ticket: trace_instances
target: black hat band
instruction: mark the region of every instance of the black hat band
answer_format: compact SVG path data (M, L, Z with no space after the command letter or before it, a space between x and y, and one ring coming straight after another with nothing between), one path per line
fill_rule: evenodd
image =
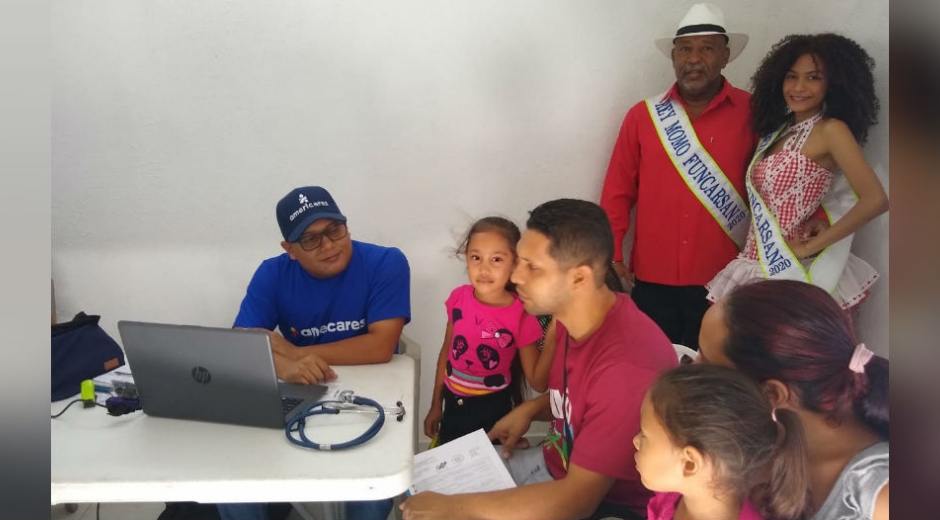
M686 34L706 32L716 32L724 35L727 31L722 26L711 24L698 24L696 25L691 25L683 27L677 30L676 37L682 36Z

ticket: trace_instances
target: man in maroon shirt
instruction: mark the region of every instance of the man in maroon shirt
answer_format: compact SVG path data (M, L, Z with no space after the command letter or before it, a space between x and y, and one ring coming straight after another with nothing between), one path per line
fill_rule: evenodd
M605 275L613 253L613 241L607 216L597 204L581 200L563 199L544 203L531 212L517 249L519 261L511 277L527 312L536 315L553 315L557 321L555 353L549 375L548 393L519 405L488 432L491 439L499 439L509 468L519 487L495 492L451 495L424 492L407 499L401 506L405 520L449 518L525 519L574 519L607 517L644 518L648 499L653 494L644 488L636 469L632 439L639 428L639 410L645 392L659 374L679 363L669 340L651 319L638 310L627 294L612 292L605 284ZM550 431L542 447L513 450L533 420L551 421Z
M626 115L609 164L600 201L610 220L614 238L613 267L621 277L635 283L631 294L637 306L661 327L671 341L697 349L699 325L708 305L705 286L741 249L750 221L745 188L745 173L758 139L750 127L749 93L732 86L720 72L742 51L748 40L745 34L725 32L722 10L711 4L695 4L680 23L675 35L657 40L657 47L671 57L677 82L666 92L635 104ZM633 206L637 211L629 269L623 262L623 239L629 228Z

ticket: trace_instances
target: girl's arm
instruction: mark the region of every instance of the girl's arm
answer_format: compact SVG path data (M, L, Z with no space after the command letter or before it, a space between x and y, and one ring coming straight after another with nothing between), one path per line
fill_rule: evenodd
M449 355L450 347L452 343L453 329L453 324L449 319L446 326L445 337L439 355L433 388L431 405L424 421L424 429L425 435L431 438L435 437L439 432L440 423L442 415L442 410L444 378L446 373L446 365Z
M843 171L852 189L858 197L856 204L840 219L831 226L801 244L796 239L790 247L796 256L803 258L814 255L830 245L853 233L874 218L888 210L888 199L881 183L865 159L857 142L845 123L835 119L826 120L821 129L826 148L838 167Z
M531 387L538 392L542 393L547 389L548 383L548 375L552 364L555 345L555 321L553 317L545 331L542 351L540 353L534 344L524 347L519 350L520 359L524 373Z

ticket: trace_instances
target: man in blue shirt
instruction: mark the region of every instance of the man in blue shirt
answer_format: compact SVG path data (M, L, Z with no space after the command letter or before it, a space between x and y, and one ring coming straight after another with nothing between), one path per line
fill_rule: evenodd
M336 378L330 365L387 363L395 351L404 326L410 321L410 272L407 260L401 250L352 240L344 216L327 190L315 186L295 188L278 202L276 212L278 223L284 239L281 243L285 253L262 262L249 284L234 324L235 328L258 328L269 332L278 377L289 382L311 384ZM384 520L391 510L392 499L347 503L347 518ZM219 504L222 520L266 519L266 504Z

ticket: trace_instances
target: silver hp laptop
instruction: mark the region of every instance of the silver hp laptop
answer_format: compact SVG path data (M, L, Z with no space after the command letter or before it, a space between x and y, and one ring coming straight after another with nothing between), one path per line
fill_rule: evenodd
M283 428L288 420L325 395L327 390L324 386L281 383L277 379L268 335L261 331L124 321L118 321L118 328L137 389L143 411L152 416L276 428Z

